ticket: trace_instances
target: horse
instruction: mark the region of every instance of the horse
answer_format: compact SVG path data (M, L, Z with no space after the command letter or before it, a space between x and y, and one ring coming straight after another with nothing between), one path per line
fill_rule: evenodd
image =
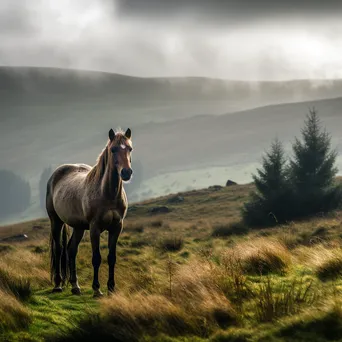
M93 281L92 286L94 297L102 297L98 275L101 263L100 244L100 236L103 231L108 231L108 255L107 259L109 268L107 287L109 293L113 293L115 289L114 270L116 262L116 245L120 234L123 228L123 221L127 212L128 204L123 182L127 182L131 179L133 172L131 165L132 142L131 137L131 131L129 127L125 132L121 131L114 132L111 128L109 132L109 139L105 147L99 156L94 167L84 164L65 164L58 167L53 173L47 183L46 208L51 223L50 246L50 255L51 279L54 283L53 292L62 292L66 282L70 281L72 294L80 295L81 291L78 281L76 269L76 258L79 244L83 237L85 230L89 230L92 250ZM73 228L72 236L68 242L68 226Z

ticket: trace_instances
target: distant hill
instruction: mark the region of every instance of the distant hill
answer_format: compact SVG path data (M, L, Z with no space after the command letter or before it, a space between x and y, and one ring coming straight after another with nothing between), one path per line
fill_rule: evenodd
M313 80L271 81L252 82L196 77L144 78L101 72L66 69L25 67L0 67L0 96L2 101L18 103L18 100L27 101L39 100L39 102L44 102L43 95L46 100L83 100L90 102L99 99L118 99L167 101L171 100L186 101L197 100L201 101L216 100L227 100L238 101L247 100L272 101L273 103L295 101L302 101L312 99L335 97L342 95L342 80Z
M216 116L201 116L182 120L178 120L167 123L153 123L136 128L135 144L139 147L139 155L150 172L166 172L217 165L230 165L254 162L260 160L263 151L270 146L271 140L277 137L288 144L293 141L295 136L299 136L301 127L309 108L315 107L326 128L332 135L334 144L338 149L339 154L342 154L342 139L341 135L342 125L342 96L341 98L266 106L239 112Z
M342 153L342 146L340 142L342 98L342 80L323 81L245 82L200 78L140 78L97 72L42 68L2 68L0 70L0 169L11 169L29 181L32 189L33 206L37 206L38 200L37 186L41 172L48 166L54 167L62 163L79 162L94 164L97 156L105 144L109 127L132 127L135 147L133 159L141 161L145 180L167 173L183 170L197 170L215 166L236 166L258 162L263 151L275 136L288 141L297 134L309 107L315 106ZM282 103L301 100L307 102ZM254 109L245 109L253 107L262 106ZM24 214L25 218L33 216ZM215 174L211 180L215 182ZM325 97L330 99L318 100Z

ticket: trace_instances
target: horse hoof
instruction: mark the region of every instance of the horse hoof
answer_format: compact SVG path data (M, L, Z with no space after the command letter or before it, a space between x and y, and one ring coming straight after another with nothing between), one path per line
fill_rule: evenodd
M103 297L103 293L99 290L95 291L94 292L93 297L95 298L99 298Z
M108 289L108 296L115 295L113 294L117 293L117 288L116 287L114 288Z
M55 287L54 289L53 287L52 293L61 293L63 291L62 287Z
M73 295L81 295L81 289L79 288L72 288L71 291Z

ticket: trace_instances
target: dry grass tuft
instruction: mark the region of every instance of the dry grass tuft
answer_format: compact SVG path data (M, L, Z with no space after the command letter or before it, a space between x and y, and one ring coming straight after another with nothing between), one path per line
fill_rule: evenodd
M9 274L9 272L0 268L0 289L4 290L13 295L18 299L22 301L26 300L31 296L32 292L31 283L29 279L22 277L18 277L17 275Z
M281 242L271 239L261 238L251 242L242 243L237 246L237 252L241 260L242 267L245 272L251 274L285 273L288 267L291 263L291 256L288 250Z
M191 315L202 315L207 320L213 324L217 324L221 326L226 326L231 324L236 321L236 314L231 304L224 294L223 290L219 287L220 272L218 268L213 265L209 265L208 263L193 262L179 268L179 269L175 276L173 289L174 295L173 300L184 307L186 311L191 313Z
M10 294L6 291L0 289L0 332L11 330L19 330L27 327L31 320L29 310L24 307L14 296Z
M102 305L101 318L110 324L113 331L118 338L122 338L126 341L135 340L137 336L147 332L153 335L162 332L167 332L168 334L175 335L194 332L196 330L191 318L187 317L182 308L174 304L164 296L156 295L148 295L140 293L129 296L119 295L115 295L102 301Z
M184 245L184 241L182 237L174 236L170 237L165 237L160 240L157 246L161 251L168 252L174 252L178 251L182 249Z
M172 269L172 293L169 292L168 283L164 287L165 291L159 294L142 291L125 295L119 294L101 300L101 310L99 320L89 328L95 331L101 331L102 336L110 336L114 334L119 339L125 341L137 341L143 335L153 336L164 333L170 336L188 335L188 334L207 337L219 327L224 328L237 322L236 314L231 304L217 284L217 272L206 263L193 262L186 265L182 265Z
M342 276L342 251L339 249L327 249L323 247L319 247L321 248L316 249L311 261L315 264L315 272L318 278L324 281L337 279L338 277Z
M46 266L47 264L47 254L39 254L23 249L17 249L12 252L3 256L0 261L0 268L8 273L10 277L26 279L33 284L40 285L46 285L50 284L50 278L49 271ZM15 265L15 268L9 266L11 265Z

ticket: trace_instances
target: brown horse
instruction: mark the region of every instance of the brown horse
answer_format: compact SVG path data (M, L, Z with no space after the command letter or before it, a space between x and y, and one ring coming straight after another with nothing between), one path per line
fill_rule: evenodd
M100 245L100 235L103 231L108 230L108 244L109 252L108 256L109 274L107 285L109 292L113 292L115 287L114 274L114 269L116 261L116 244L123 227L123 220L127 211L127 198L123 186L123 181L129 181L132 175L131 160L132 145L130 128L125 132L115 132L111 129L109 133L109 140L106 146L98 158L96 165L92 167L84 164L69 164L58 167L52 175L47 184L46 206L51 224L51 240L50 244L51 258L51 277L54 282L53 292L60 292L68 277L72 287L72 294L81 294L77 279L76 266L76 258L79 244L86 230L90 230L90 235L92 250L92 262L94 273L92 287L94 291L94 296L101 296L98 274L101 262ZM73 228L73 233L67 245L67 225Z

